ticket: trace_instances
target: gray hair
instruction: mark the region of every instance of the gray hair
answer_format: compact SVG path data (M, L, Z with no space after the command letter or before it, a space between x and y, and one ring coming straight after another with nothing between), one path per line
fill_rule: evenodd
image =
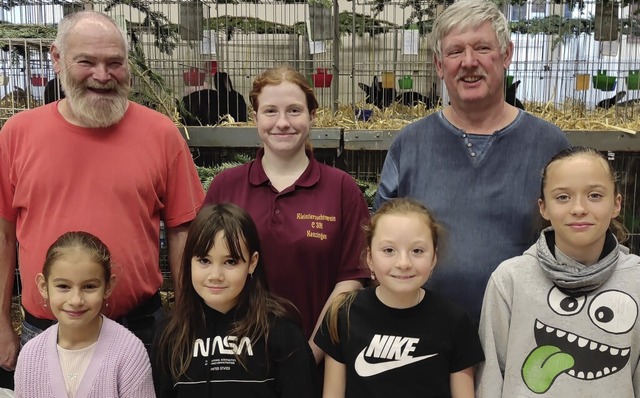
M66 42L71 31L80 21L92 19L96 21L104 21L112 24L118 31L121 35L125 49L125 55L127 58L130 47L127 35L121 27L116 22L113 18L103 13L90 10L84 10L65 16L59 23L56 37L53 43L61 54L63 54Z
M507 20L504 15L493 1L487 0L460 0L450 6L435 20L432 31L433 51L438 60L442 60L442 41L446 35L456 28L463 32L469 29L476 28L486 22L490 22L496 34L500 49L501 54L504 54L510 41L510 31Z

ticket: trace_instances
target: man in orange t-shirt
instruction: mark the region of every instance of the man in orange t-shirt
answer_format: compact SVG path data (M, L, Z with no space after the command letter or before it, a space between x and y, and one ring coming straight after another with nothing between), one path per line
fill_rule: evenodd
M96 12L85 11L65 17L58 26L58 35L51 48L51 57L67 98L48 105L19 113L8 120L0 133L0 312L0 367L9 370L14 368L19 347L17 338L11 326L11 290L16 262L16 243L19 243L19 264L22 282L22 302L25 312L22 336L23 343L53 323L54 317L37 291L34 278L41 271L47 249L62 233L73 230L84 230L97 236L106 243L112 253L114 273L118 274L119 281L104 308L106 315L121 322L149 345L156 322L163 314L158 291L162 282L159 266L159 224L162 219L167 227L169 260L173 276L177 275L188 224L199 210L204 194L187 145L170 119L154 111L129 101L130 77L126 36L110 17Z

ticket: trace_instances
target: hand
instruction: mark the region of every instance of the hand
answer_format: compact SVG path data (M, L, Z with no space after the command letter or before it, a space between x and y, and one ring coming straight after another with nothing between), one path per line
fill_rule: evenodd
M4 321L0 327L0 367L8 371L14 371L20 346L18 336L14 331L11 322L6 323Z

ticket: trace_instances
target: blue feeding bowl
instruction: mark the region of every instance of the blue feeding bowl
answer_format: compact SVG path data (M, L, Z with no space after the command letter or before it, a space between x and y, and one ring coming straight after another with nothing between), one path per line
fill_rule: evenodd
M364 109L356 108L355 114L357 119L363 121L368 121L372 118L373 114L373 110L369 109Z

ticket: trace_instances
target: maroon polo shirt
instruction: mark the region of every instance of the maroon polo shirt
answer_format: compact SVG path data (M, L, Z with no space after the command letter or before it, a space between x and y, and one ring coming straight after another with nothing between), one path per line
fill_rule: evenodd
M363 279L368 276L367 268L360 263L360 257L365 245L361 225L369 216L367 205L360 190L351 176L343 171L317 162L311 152L307 152L311 162L295 184L278 193L271 185L261 163L264 151L260 148L255 161L224 171L215 177L206 195L204 205L229 202L236 204L248 211L256 224L260 236L263 260L269 285L271 291L293 302L302 315L305 335L309 338L322 309L336 283L347 280Z

